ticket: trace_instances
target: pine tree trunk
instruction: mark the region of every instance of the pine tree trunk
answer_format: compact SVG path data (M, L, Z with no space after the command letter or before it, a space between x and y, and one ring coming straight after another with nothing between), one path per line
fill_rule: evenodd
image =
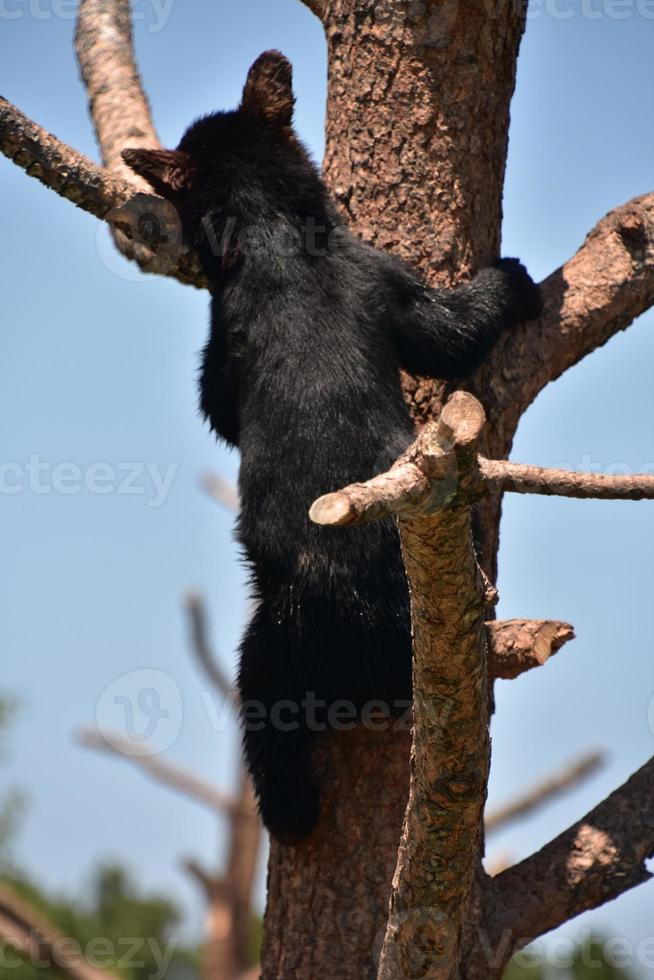
M507 0L497 3L420 0L332 0L326 3L325 26L329 50L328 140L324 175L352 228L366 240L398 254L420 269L433 285L451 285L499 254L502 194L508 137L509 111L525 14L522 4ZM374 977L388 912L388 899L408 790L410 737L408 733L357 731L323 740L316 753L325 799L320 827L310 840L296 849L271 846L263 967L264 980L362 980ZM482 375L472 386L481 397L490 419L486 437L495 457L507 454L517 419L494 424L493 388ZM478 535L487 572L495 579L500 501L495 497L480 510ZM406 378L405 389L416 418L420 421L439 411L443 387L429 380ZM474 947L477 926L473 901L463 976L488 976L488 962L482 967Z

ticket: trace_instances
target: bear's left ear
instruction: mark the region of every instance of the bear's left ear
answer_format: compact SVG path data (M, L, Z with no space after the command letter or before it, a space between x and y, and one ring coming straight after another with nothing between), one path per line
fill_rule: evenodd
M137 174L146 180L161 197L169 198L189 188L195 169L192 161L188 154L178 150L128 148L122 151L121 155L126 164Z
M292 122L295 100L292 84L292 67L287 58L278 51L266 51L258 58L250 69L244 89L240 110L245 113L280 127L289 127Z

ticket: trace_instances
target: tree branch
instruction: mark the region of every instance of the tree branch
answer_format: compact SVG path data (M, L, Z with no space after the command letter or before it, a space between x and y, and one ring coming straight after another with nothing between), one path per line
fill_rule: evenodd
M211 900L218 894L222 895L224 891L224 881L220 878L208 871L197 860L189 858L182 861L182 867L195 881L200 887L204 893L206 898Z
M539 322L526 324L504 336L479 373L474 389L484 401L484 391L492 385L495 396L489 403L508 417L501 427L506 427L508 440L520 416L541 390L585 356L606 342L654 304L654 192L632 200L607 214L588 235L584 243L574 256L541 284L545 310Z
M232 799L201 778L152 755L139 755L134 753L134 744L119 734L112 734L110 738L93 729L84 729L77 734L77 741L83 746L113 754L131 763L154 779L181 793L192 798L218 812L230 815L236 810L236 804Z
M493 879L489 905L490 918L489 935L493 943L510 934L511 942L505 952L507 960L512 950L566 922L585 911L602 905L652 877L644 863L654 852L654 757L608 798L540 851Z
M573 626L563 622L538 620L513 620L486 622L487 633L489 676L498 679L513 679L525 672L542 665L566 643L575 637Z
M100 969L90 965L83 957L78 943L71 937L67 937L49 923L26 902L5 885L0 885L0 940L17 951L35 967L47 968L59 971L72 980L115 980L115 974Z
M127 258L135 260L144 271L170 276L183 283L205 288L207 284L197 256L182 242L180 222L176 211L168 202L152 194L135 193L135 186L98 166L31 120L5 99L0 98L0 151L14 163L61 196L111 225L119 248Z
M63 197L99 218L105 219L109 211L126 203L134 195L134 188L130 183L111 174L61 141L31 120L7 100L0 97L0 151L18 166Z
M239 700L236 690L223 671L211 647L208 636L206 613L203 601L200 595L194 592L189 592L185 598L185 607L187 611L193 651L199 663L214 686L221 696L235 704Z
M638 500L654 498L654 475L604 475L593 473L583 473L487 459L479 457L479 467L481 476L488 489L501 492L506 491L523 494L553 495L581 499L611 499Z
M209 937L203 956L203 975L207 977L233 977L241 974L250 962L252 930L252 896L262 835L262 828L248 774L242 771L238 796L238 803L230 817L230 827L227 868L224 876L213 875L193 860L185 861L184 866L200 885L209 903Z
M558 773L542 781L527 792L510 803L487 814L485 821L486 833L496 832L517 819L523 818L564 792L575 787L597 771L605 762L605 753L595 752L584 756Z
M333 526L348 526L379 520L392 514L403 516L427 515L451 505L453 494L461 492L452 455L445 451L435 455L425 450L438 438L438 423L429 423L422 430L413 446L388 471L362 483L358 483L318 498L310 508L309 516L317 524ZM499 460L490 460L478 455L474 477L468 489L469 502L489 492L505 491L526 494L549 495L588 499L620 499L629 500L654 499L654 475L616 476L551 469ZM442 446L447 451L447 439Z
M88 93L90 111L105 166L111 171L124 178L142 192L151 193L151 188L143 179L134 174L121 158L121 151L128 147L159 148L160 144L152 121L150 109L136 65L133 44L129 0L80 0L75 38L75 47L82 78Z
M439 420L428 424L422 429L414 443L390 470L363 483L358 483L321 497L313 503L309 513L311 520L320 525L343 526L366 523L382 519L392 514L415 517L432 515L452 504L456 497L461 503L464 492L475 493L479 478L476 467L470 467L463 484L458 467L458 450L453 452L452 433L448 420L461 408L460 430L456 436L462 440L460 446L466 446L469 440L475 441L484 421L483 409L475 399L463 392L455 392L450 398L451 408L448 414L445 409Z
M240 507L240 501L238 489L232 482L217 474L206 472L201 479L201 485L205 492L224 507L226 509L235 514L239 513Z
M476 443L484 423L483 409L473 397L460 392L451 397L438 424L426 438L417 441L421 455L415 457L421 473L441 469L444 457L449 457L448 471L457 473L458 481L451 494L454 505L430 517L400 519L400 533L411 594L414 641L414 722L410 793L392 888L389 918L378 973L379 980L392 980L399 976L419 976L436 980L447 980L458 975L462 934L480 851L482 816L490 757L488 730L488 691L484 618L484 589L473 547L466 487L476 468Z

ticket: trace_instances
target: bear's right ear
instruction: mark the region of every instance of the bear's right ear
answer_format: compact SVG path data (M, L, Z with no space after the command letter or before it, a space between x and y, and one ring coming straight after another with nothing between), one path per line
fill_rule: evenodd
M240 110L249 115L280 127L291 127L295 100L292 84L292 67L287 58L278 51L267 51L262 54L251 67L244 89Z
M121 155L125 163L137 174L146 180L153 188L157 194L165 198L169 198L189 189L195 169L192 161L188 154L177 150L129 148L122 151Z

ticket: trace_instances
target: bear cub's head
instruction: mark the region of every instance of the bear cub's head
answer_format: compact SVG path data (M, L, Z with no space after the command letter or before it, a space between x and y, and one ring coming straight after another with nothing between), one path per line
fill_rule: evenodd
M318 171L292 129L295 99L292 82L292 65L279 51L269 51L262 54L250 68L239 107L232 111L216 112L201 118L190 126L175 150L130 148L123 151L122 157L132 170L146 180L157 194L172 202L179 212L191 242L203 251L201 238L205 236L208 216L215 234L220 235L229 219L242 225L270 219L274 214L315 208L316 196L322 197Z

